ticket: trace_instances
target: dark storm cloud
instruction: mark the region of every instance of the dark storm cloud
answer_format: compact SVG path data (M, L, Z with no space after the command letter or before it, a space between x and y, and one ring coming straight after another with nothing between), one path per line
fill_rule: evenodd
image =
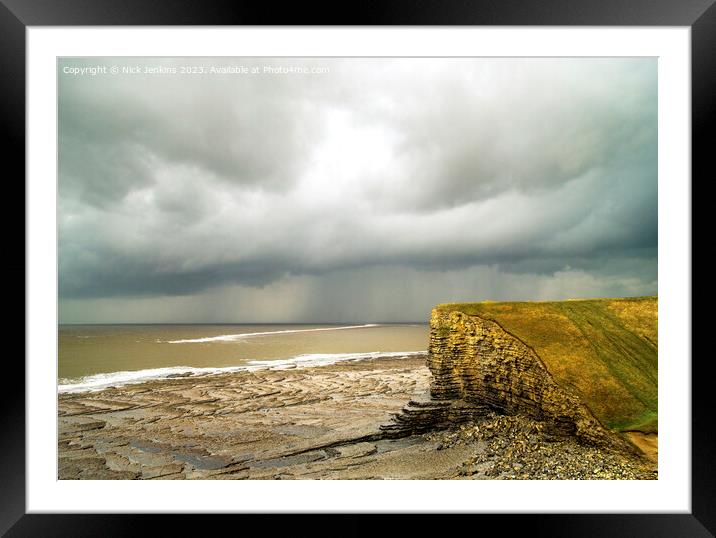
M514 275L554 275L572 270L608 280L609 290L620 290L614 279L620 277L634 290L655 285L657 230L657 185L656 62L652 59L271 60L242 60L244 65L327 66L331 72L319 75L193 76L151 75L83 76L59 75L59 285L62 298L178 296L228 286L259 287L304 275L331 280L337 274L380 276L370 268L456 272L479 266ZM144 60L142 64L168 67L187 64L177 60ZM64 60L60 65L97 65L97 61ZM226 59L214 61L193 60L194 65L237 63ZM596 289L594 281L579 277L569 281ZM554 290L535 276L533 285ZM101 59L107 65L124 63Z
M201 176L196 181L217 178L238 184L259 185L263 188L284 186L296 177L304 163L315 126L310 113L313 105L307 101L295 102L285 81L246 77L239 83L217 79L218 75L209 81L202 77L161 75L72 76L61 73L59 96L59 160L60 188L71 195L79 195L89 203L101 204L121 200L130 190L154 184L156 171L164 167L182 165L196 170ZM162 60L162 65L167 67L186 66L202 62ZM146 61L122 60L110 63L120 66L143 66ZM95 60L67 61L63 65L97 65Z

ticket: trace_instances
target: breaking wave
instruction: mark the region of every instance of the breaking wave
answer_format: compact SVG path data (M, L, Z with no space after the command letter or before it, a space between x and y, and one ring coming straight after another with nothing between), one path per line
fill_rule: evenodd
M113 386L120 386L173 377L181 377L200 376L232 372L272 369L276 370L328 365L344 361L366 360L387 357L405 357L426 356L427 351L384 352L377 351L362 353L339 353L305 354L285 359L263 360L253 360L239 366L223 367L200 367L179 366L131 371L126 371L96 374L76 379L59 379L58 392L62 393L94 391L103 389Z
M248 333L229 334L210 337L205 337L193 339L170 340L163 342L172 344L191 343L220 342L236 341L246 338L271 335L308 332L326 331L330 331L376 327L381 326L378 324L363 324L365 325L345 326L320 328L306 329L296 329Z

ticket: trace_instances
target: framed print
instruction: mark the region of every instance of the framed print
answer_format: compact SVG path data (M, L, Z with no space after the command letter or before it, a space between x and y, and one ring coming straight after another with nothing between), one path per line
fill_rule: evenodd
M160 1L149 7L68 1L54 4L8 1L3 5L2 60L6 148L26 179L26 370L7 386L10 395L25 378L25 391L7 399L2 525L11 535L127 533L137 513L344 514L352 519L382 513L487 515L530 530L541 524L553 536L593 535L706 536L714 532L714 489L704 360L692 354L692 176L705 171L712 104L715 9L709 1L578 4L530 2L517 6L387 3L344 20L330 13L246 11L218 2L191 8Z

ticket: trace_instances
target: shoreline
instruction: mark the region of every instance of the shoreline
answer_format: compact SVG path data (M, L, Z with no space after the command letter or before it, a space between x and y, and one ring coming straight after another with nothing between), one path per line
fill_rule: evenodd
M368 360L379 358L400 357L427 357L427 351L411 351L391 352L376 351L372 352L340 353L323 353L303 354L283 359L250 360L241 365L212 367L174 366L92 374L75 379L60 379L58 386L58 394L89 392L158 380L182 377L198 377L248 371L265 370L282 370L294 368L307 368L334 364L338 362Z
M538 425L513 417L488 415L476 422L441 431L390 439L380 433L380 426L390 423L409 401L427 397L431 377L423 356L383 356L360 360L348 360L326 365L234 371L207 375L169 377L95 391L58 394L59 444L58 479L413 479L580 478L656 478L652 466L623 455L605 454L570 439L549 439L538 431ZM599 474L589 474L580 461L602 461ZM561 469L549 471L549 461L557 461L562 453L568 456ZM531 450L520 452L520 446L509 447L515 439L522 439Z

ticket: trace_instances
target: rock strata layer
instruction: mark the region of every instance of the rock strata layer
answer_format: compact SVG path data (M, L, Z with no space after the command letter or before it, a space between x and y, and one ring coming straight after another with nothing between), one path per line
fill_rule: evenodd
M427 362L431 372L430 394L436 405L441 401L444 409L457 407L457 402L468 408L486 407L508 415L521 415L543 422L556 433L563 435L573 435L583 442L623 450L634 450L631 444L615 433L605 428L591 412L569 388L558 384L533 349L505 330L496 322L456 311L442 311L437 309L432 312L430 323L430 338Z

